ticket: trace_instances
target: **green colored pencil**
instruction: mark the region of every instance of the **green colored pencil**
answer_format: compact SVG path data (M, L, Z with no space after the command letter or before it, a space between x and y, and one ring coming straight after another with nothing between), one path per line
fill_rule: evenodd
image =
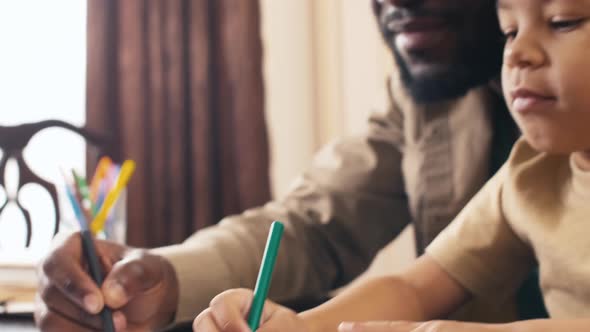
M259 326L265 302L269 289L281 239L284 229L284 225L280 222L276 221L272 223L266 245L253 296L251 307L248 317L248 325L253 332L257 330Z
M93 203L90 197L90 192L86 179L80 175L74 170L72 168L72 174L73 176L79 192L83 201L82 204L88 204L88 206L84 206L82 207L89 209L91 212L93 218L94 216L94 212L95 208Z

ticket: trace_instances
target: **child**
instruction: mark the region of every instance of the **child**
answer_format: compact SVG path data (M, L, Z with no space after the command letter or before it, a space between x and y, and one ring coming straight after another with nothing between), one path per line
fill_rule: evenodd
M521 332L564 331L590 331L590 184L590 91L587 83L590 76L590 0L499 0L498 7L501 28L506 36L506 43L502 76L504 95L512 114L523 132L523 138L515 146L509 160L493 179L474 198L448 229L444 231L417 262L403 274L374 279L355 286L322 306L299 315L268 301L259 331L359 331L370 332L517 331ZM533 267L538 264L543 294L551 319L495 325L440 321L432 321L447 315L471 297L497 298L514 292ZM193 324L195 331L249 331L245 319L251 299L251 291L233 290L220 295L213 300L210 308L199 315ZM341 323L344 321L377 321L365 323ZM427 323L400 322L399 320L421 322Z

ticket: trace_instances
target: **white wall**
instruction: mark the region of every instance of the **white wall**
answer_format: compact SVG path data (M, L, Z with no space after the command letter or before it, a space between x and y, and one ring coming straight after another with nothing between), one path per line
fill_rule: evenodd
M30 0L0 1L0 125L9 126L51 119L59 119L81 127L85 122L86 36L87 1L72 0L46 1ZM51 183L62 184L63 178L58 169L76 169L83 175L85 171L85 142L81 137L63 129L52 128L45 130L34 136L24 151L24 158L35 173ZM30 210L33 232L30 250L36 258L47 252L53 233L53 218L54 209L48 192L37 185L27 184L21 192L19 198L26 209ZM8 250L14 254L23 250L26 237L25 217L14 203L9 203L0 218L0 252ZM71 208L63 191L59 187L58 192L62 221L61 230L76 226ZM17 165L9 162L5 174L0 174L6 181L8 194L15 197L19 176ZM0 188L0 205L6 201L6 193Z
M313 128L315 122L313 64L312 33L312 19L310 15L310 1L306 0L289 1L281 0L260 0L263 18L264 61L267 119L270 131L273 189L274 194L284 193L290 180L307 165L318 145L317 133Z
M361 130L377 95L383 90L383 82L391 67L390 56L380 40L372 14L369 0L300 0L296 1L276 0L261 0L265 56L266 106L271 133L274 162L273 167L274 193L279 195L285 192L291 179L307 165L313 154L319 147L335 137ZM283 146L289 146L288 152L284 150Z
M392 67L391 58L380 39L371 9L370 0L261 0L265 62L266 106L271 142L273 193L278 196L284 194L294 177L307 167L318 148L333 138L362 130L376 97L382 93L385 78ZM386 250L378 259L379 263L372 268L373 273L381 273L402 268L410 262L414 254L411 230L407 230L400 239Z

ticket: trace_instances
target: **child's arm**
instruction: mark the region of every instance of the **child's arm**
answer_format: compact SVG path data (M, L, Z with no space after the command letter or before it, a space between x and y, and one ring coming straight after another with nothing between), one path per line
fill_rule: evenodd
M336 331L339 324L343 321L362 321L375 320L388 321L401 320L426 321L444 317L455 310L468 299L469 293L461 286L432 259L426 255L418 259L415 264L400 276L387 276L368 280L350 287L348 290L318 308L305 312L300 315L310 327L310 332L321 331Z
M545 319L543 320L537 320L523 321L505 325L502 329L498 330L498 332L561 332L565 331L570 332L585 332L590 331L590 319L555 320L549 319Z
M414 322L404 322L396 321L353 323L345 323L338 332L561 332L565 331L570 332L586 332L590 330L590 319L580 319L578 320L536 320L524 321L508 324L486 324L470 323L447 321L434 321L418 323Z
M410 269L398 276L388 276L364 281L356 284L332 300L314 309L298 315L287 309L269 301L265 302L260 331L305 332L336 332L341 321L357 321L378 320L382 321L405 320L428 320L445 317L469 298L469 293L456 282L430 257L424 256L416 261ZM247 316L252 298L252 292L247 290L231 290L218 295L211 303L210 308L201 313L194 321L193 330L201 332L249 332L245 317Z

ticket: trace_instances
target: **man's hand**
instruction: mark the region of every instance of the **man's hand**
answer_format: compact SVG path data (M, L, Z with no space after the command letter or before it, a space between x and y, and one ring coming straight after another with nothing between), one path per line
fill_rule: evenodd
M466 323L450 321L431 321L429 322L369 322L357 323L345 322L340 325L338 331L341 332L495 332L493 331L499 332L500 325L477 324L471 323Z
M99 314L105 305L113 310L113 317L117 331L145 331L160 328L170 323L176 310L178 298L178 284L175 272L170 263L162 257L150 254L146 251L130 248L107 241L95 240L95 245L106 277L100 290L88 274L86 260L83 254L80 234L74 234L57 244L41 265L39 271L40 282L35 315L36 322L42 331L102 331L102 323Z
M209 308L204 311L194 320L193 327L193 331L204 332L251 332L248 326L246 319L249 311L253 296L252 291L241 289L237 289L224 292L217 296L212 300ZM290 332L307 332L308 330L302 319L297 316L294 312L284 307L278 305L270 301L266 301L263 312L260 326L257 332L269 332L273 331Z

